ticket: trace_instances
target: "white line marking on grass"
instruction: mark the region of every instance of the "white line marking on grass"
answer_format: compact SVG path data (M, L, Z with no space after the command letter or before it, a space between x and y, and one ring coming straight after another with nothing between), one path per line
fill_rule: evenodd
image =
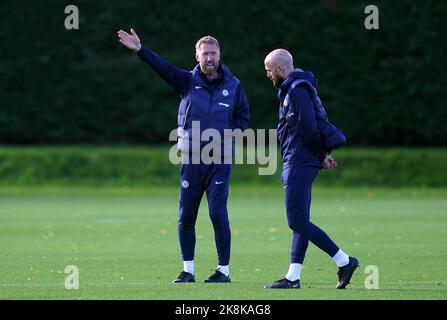
M111 286L113 287L132 286L157 285L163 284L164 283L156 282L137 282L115 283L105 282L103 283L82 283L82 287L89 286L93 287L100 286ZM0 284L0 287L17 287L22 288L45 287L59 287L64 288L64 283L62 282L60 283L37 284L24 284L18 283L14 284ZM172 284L169 282L167 282L167 284Z
M168 286L172 285L170 281L166 280L167 281L155 282L108 282L86 283L82 283L83 287L87 286L88 287L107 286L111 287L134 286L157 285L164 285ZM384 282L384 284L388 286L395 285L431 285L440 287L447 285L447 280L433 280L431 281L418 281L396 282ZM0 286L5 288L10 287L26 288L41 287L57 287L64 288L64 282L58 282L56 283L28 284L18 283L0 284ZM334 284L331 282L326 282L324 283L320 282L318 283L309 283L305 285L305 289L308 285L312 287L309 289L321 289L327 286L331 286ZM260 285L265 283L261 282L248 282L239 282L239 284L248 285ZM384 290L394 289L395 288L385 287Z

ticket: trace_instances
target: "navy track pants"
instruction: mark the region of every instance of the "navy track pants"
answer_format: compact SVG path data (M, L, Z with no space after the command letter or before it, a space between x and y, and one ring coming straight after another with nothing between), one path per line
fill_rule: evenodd
M313 183L320 169L318 167L304 166L288 167L283 170L281 178L285 192L285 201L288 225L293 230L291 257L291 263L303 263L306 252L310 241L322 250L332 257L336 254L339 248L324 231L310 221L311 192Z
M215 239L219 265L228 265L230 258L231 234L227 208L227 203L231 170L231 164L204 164L181 164L180 181L179 208L178 233L182 258L185 261L194 260L195 247L196 243L195 225L201 200L204 192L206 192L209 209L209 215L214 229Z

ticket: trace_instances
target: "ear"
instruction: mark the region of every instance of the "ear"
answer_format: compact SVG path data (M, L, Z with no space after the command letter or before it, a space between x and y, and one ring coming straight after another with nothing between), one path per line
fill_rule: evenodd
M282 77L284 77L286 69L285 68L283 65L279 65L277 66L278 70L278 74Z
M200 62L199 56L197 52L195 54L195 58L197 62Z

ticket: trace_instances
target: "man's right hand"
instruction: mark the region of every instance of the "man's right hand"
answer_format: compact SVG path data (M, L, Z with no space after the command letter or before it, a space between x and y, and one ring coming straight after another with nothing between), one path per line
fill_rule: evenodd
M135 52L138 52L141 48L141 42L139 38L133 29L130 29L131 33L132 34L129 34L123 30L119 30L117 33L119 41L126 47L131 50Z
M337 164L333 158L328 154L329 155L326 155L324 160L323 161L323 168L326 169L332 169L337 167Z

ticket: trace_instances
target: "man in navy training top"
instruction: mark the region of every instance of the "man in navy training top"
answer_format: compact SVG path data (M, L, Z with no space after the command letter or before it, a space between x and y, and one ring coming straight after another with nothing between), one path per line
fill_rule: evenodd
M205 143L201 141L193 141L193 136L200 136L205 129L217 129L223 138L224 129L239 129L244 130L248 127L249 119L249 107L246 96L238 80L225 65L220 63L220 47L218 41L209 35L197 40L195 57L198 63L192 72L178 68L143 45L135 32L132 28L130 34L122 30L118 31L118 39L124 46L133 51L173 88L180 96L181 100L178 114L178 145L182 155L182 161L180 171L180 185L178 234L183 262L183 270L173 283L195 282L194 261L195 246L196 242L195 225L202 196L206 190L210 217L213 225L218 259L218 265L214 274L204 281L205 283L230 282L229 269L231 234L227 209L227 203L231 170L231 163L223 160L224 154L219 158L223 161L204 162L202 158L196 160L193 156L199 154ZM200 132L193 133L192 129L198 122L200 126ZM222 150L225 143L221 137Z
M278 95L280 102L278 133L283 163L283 169L281 177L285 193L285 201L288 224L293 232L292 240L291 259L289 269L284 278L266 286L264 288L285 289L300 288L301 270L307 248L310 241L330 256L339 268L336 289L342 289L346 287L359 263L355 257L351 257L344 253L324 231L310 221L311 187L321 168L328 169L335 168L337 164L332 158L321 140L317 126L314 99L318 97L316 92L317 81L312 72L304 72L299 69L294 69L292 55L284 49L276 49L267 55L264 61L267 76L278 90ZM293 82L297 86L291 87Z

